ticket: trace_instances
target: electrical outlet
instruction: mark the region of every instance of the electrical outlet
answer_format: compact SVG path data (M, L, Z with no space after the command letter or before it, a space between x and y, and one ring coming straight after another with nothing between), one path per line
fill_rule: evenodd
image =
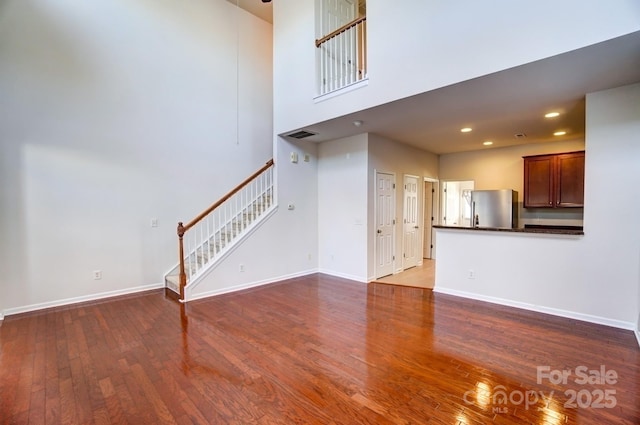
M475 279L475 271L473 269L469 269L468 274L468 279Z
M240 264L239 266L239 270L240 272L244 272L245 271L245 267L244 264Z
M94 270L93 273L93 278L94 280L98 280L102 279L102 271L100 270Z
M308 260L311 260L312 258L311 252L310 254L309 252L307 256Z
M152 228L153 227L158 227L158 219L156 218L151 218L150 223Z

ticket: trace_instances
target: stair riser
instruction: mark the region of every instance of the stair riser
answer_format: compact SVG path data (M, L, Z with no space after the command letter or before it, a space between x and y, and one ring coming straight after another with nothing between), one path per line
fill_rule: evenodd
M207 240L192 253L185 263L185 269L188 279L195 275L201 270L207 267L209 263L215 261L222 256L230 247L236 239L240 238L252 228L259 220L261 216L267 212L271 208L272 204L270 195L266 195L255 201L227 223L219 229ZM176 292L179 292L179 265L166 276L165 281L167 287Z

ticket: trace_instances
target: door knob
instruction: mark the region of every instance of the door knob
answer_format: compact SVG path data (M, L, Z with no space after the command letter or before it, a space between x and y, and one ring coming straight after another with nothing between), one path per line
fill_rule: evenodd
M418 226L414 226L415 229L418 229L420 227Z
M382 230L378 229L377 232L379 234L383 233L382 232Z

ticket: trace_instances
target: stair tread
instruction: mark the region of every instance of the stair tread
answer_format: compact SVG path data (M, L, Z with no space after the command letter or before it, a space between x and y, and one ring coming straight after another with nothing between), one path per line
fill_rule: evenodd
M266 214L273 205L270 194L264 194L257 198L233 217L211 234L209 238L201 243L185 260L185 270L188 275L193 275L205 268L211 263L215 262L224 252L232 246L235 240L241 237L259 220L262 215ZM165 276L166 287L173 286L176 288L169 288L174 290L180 287L179 264Z

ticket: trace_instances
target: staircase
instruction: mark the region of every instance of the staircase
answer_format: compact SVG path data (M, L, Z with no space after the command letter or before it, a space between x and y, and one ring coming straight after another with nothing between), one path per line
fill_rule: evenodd
M227 256L240 241L250 234L254 228L276 208L273 173L274 163L271 159L263 167L194 219L185 225L181 221L178 225L178 234L180 255L178 264L165 275L165 287L178 294L185 302L184 290L186 286L194 285L212 267Z

